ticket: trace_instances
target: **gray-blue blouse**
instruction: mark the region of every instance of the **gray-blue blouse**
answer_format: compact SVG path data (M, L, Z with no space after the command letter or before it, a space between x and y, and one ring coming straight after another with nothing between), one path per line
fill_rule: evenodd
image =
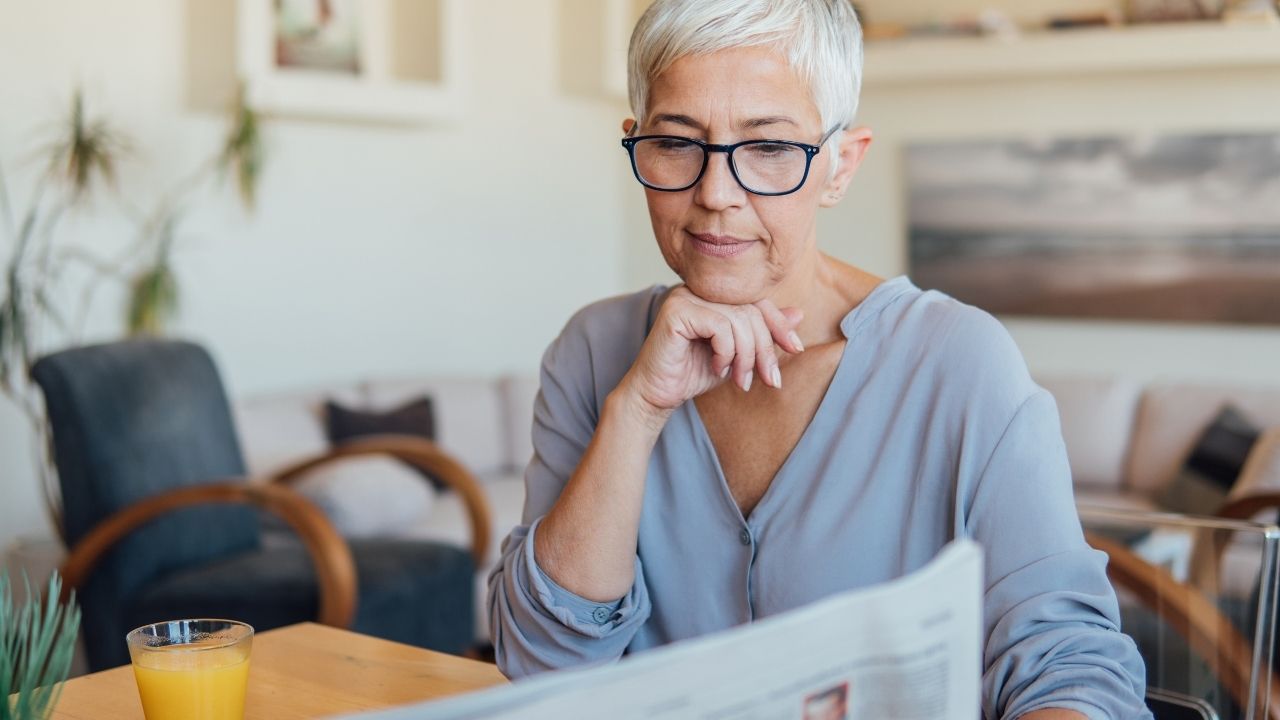
M533 536L584 454L607 396L631 366L664 297L663 287L597 302L575 314L544 355L532 433L535 454L526 472L527 495L522 522L503 543L501 563L488 580L491 624L499 667L511 677L599 661L723 629L795 608L835 593L887 581L918 569L956 536L975 538L985 550L983 713L986 718L1014 717L1045 706L1075 709L1092 718L1145 718L1143 663L1130 639L1120 633L1116 596L1105 575L1105 555L1086 546L1074 507L1070 473L1054 399L1033 382L1010 335L991 315L898 277L883 283L841 321L847 345L813 420L749 517L744 519L731 495L695 403L687 402L670 417L650 458L639 530L635 585L616 603L593 603L558 586L535 562Z

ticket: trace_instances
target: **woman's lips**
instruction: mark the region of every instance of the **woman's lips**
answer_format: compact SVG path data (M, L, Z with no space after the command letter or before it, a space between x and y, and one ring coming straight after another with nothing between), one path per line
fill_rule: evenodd
M706 234L692 234L693 246L703 254L714 257L732 257L743 253L753 245L754 241L740 239L728 236L718 236Z

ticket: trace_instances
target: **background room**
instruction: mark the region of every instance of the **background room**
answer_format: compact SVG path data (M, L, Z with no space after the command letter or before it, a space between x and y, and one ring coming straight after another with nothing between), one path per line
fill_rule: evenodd
M266 0L0 1L0 186L11 208L0 231L0 259L13 264L27 208L37 207L47 253L19 265L31 318L32 357L66 347L121 339L133 325L200 344L212 354L233 406L250 473L270 472L328 447L323 405L330 400L371 414L430 397L436 439L486 482L494 509L493 544L520 510L520 467L529 454L528 428L540 355L574 311L593 300L673 280L653 243L644 200L618 143L624 118L626 33L647 4L640 0L395 0L314 4L363 13L318 51L304 12L295 36ZM1076 479L1093 490L1153 499L1226 403L1243 410L1261 438L1280 418L1280 204L1250 197L1257 188L1280 190L1280 26L1269 3L1188 4L1062 0L869 0L860 3L869 36L860 119L877 138L844 203L820 216L819 240L826 251L885 277L925 270L937 227L1018 238L1024 245L995 252L977 288L1009 291L966 298L954 264L935 267L930 281L980 305L995 294L1015 304L1037 284L1005 251L1041 270L1085 280L1080 248L1101 236L1148 243L1113 267L1128 292L1164 292L1163 282L1197 283L1223 252L1238 262L1180 303L1128 297L1089 311L1061 297L1027 311L991 305L1061 406ZM9 393L0 398L0 541L9 568L47 575L63 553L44 501L41 400L10 340ZM43 182L78 96L87 128L109 127L114 163L79 196ZM1018 208L1021 189L1035 186L1027 205L1036 217L976 229L964 214L931 213L930 197L962 204L980 195L995 208ZM234 110L240 86L263 154L249 193L243 186L244 156L227 155L228 133L245 126ZM367 535L392 522L349 495L312 488L354 535ZM432 531L401 508L397 519L408 536L467 540L465 521ZM1103 223L1098 187L1129 224ZM1244 275L1260 289L1250 301L1231 300ZM1178 255L1147 240L1180 237ZM443 500L420 512L458 512Z

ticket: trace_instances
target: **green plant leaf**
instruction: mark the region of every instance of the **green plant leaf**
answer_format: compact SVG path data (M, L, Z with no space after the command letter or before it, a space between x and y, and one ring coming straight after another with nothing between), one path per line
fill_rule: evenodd
M160 335L176 313L178 304L178 290L177 281L167 261L163 259L154 265L144 270L131 280L127 320L129 335Z
M64 136L48 147L50 176L60 180L69 188L73 201L79 199L89 191L98 176L108 185L114 185L119 158L127 151L128 144L124 137L104 120L87 121L83 93L78 89L73 94L72 107L64 127Z
M219 165L224 174L229 171L234 172L240 197L246 208L252 211L256 206L256 196L263 160L264 151L259 126L259 113L247 104L246 90L243 85L239 89L232 113L232 125L224 142L223 150L219 159Z
M60 603L61 583L57 573L51 578L45 596L33 595L24 575L26 603L18 608L13 599L8 573L0 570L0 701L0 720L44 720L53 709L69 672L81 617L73 596L65 605Z

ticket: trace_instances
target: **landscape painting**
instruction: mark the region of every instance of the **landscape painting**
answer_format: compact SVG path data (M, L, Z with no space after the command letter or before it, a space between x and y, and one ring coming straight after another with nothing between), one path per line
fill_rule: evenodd
M919 286L943 291L995 314L1199 322L1280 324L1280 134L1179 135L915 144L906 148L909 230L909 273Z

